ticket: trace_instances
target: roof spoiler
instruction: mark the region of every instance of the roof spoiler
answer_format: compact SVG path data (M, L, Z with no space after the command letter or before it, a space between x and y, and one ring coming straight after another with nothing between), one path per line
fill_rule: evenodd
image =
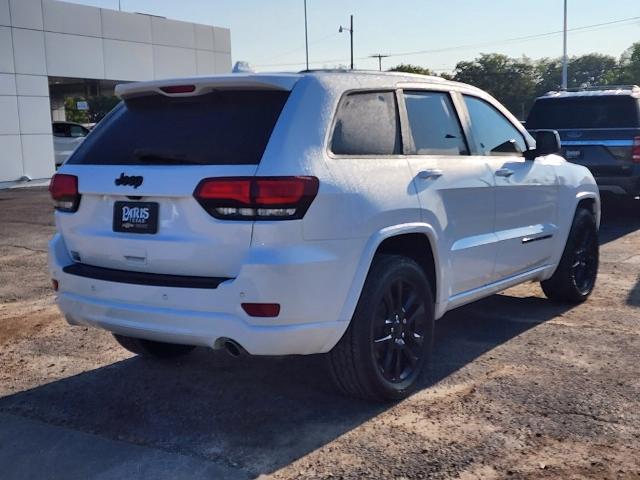
M212 77L197 77L118 84L115 89L115 94L124 100L137 97L156 94L173 97L197 96L216 90L267 90L290 91L300 77L292 75L273 75L269 76L234 74L233 75Z

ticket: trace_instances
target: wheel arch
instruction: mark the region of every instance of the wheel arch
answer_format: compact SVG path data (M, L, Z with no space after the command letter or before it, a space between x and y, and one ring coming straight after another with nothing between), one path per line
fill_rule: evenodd
M579 208L585 208L589 210L593 213L596 218L596 224L599 229L600 222L600 198L598 194L594 192L579 192L576 196L576 207L574 211L574 216Z
M572 224L578 209L585 208L591 211L595 215L597 228L599 228L601 215L600 212L600 198L597 190L591 191L582 190L577 192L574 198L573 194L567 201L569 201L573 198L573 208L570 213L566 226L563 221L560 222L561 228L558 243L557 251L554 256L552 263L555 266L548 271L540 280L546 280L552 277L557 269L568 240Z
M438 317L438 295L442 290L442 273L440 260L437 247L438 236L436 230L430 224L417 222L384 228L372 235L367 242L359 263L348 295L342 310L340 318L349 322L354 312L371 265L376 254L383 253L401 254L412 258L424 268L431 285L434 301L436 305L436 317Z

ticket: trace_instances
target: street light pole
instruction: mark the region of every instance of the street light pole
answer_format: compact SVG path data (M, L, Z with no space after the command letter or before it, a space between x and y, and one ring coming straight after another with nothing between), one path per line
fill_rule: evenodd
M563 38L563 50L562 73L562 90L566 90L568 86L568 66L567 43L567 6L568 0L564 0L564 15Z
M307 0L304 0L304 11L305 33L305 40L306 62L306 70L309 70L309 60L308 39L308 35L307 14Z
M352 71L354 68L354 60L353 39L353 32L354 34L353 25L353 15L350 15L350 41L351 59L351 63L350 67Z
M354 68L354 60L353 39L353 15L350 15L350 28L346 28L341 26L339 28L339 32L341 33L347 30L350 34L350 69L353 70Z

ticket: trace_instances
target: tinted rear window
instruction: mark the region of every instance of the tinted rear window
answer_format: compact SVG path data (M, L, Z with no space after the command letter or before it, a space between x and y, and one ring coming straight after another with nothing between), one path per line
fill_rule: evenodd
M608 128L625 128L638 127L640 123L639 112L639 101L631 96L599 96L585 97L545 99L538 99L533 106L526 123L527 129L535 129L548 128L555 129Z
M400 154L402 150L398 117L398 111L394 92L368 92L364 93L353 93L346 96L341 101L336 118L331 147L332 153L344 155L387 155Z
M87 138L67 163L76 164L124 165L135 164L197 164L216 165L259 164L273 129L288 97L289 92L273 91L222 91L199 96L176 98L154 95L131 99L120 104Z

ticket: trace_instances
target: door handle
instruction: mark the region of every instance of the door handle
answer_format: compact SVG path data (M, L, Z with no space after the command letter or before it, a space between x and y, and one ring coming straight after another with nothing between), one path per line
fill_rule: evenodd
M505 177L507 178L512 176L515 172L512 170L508 168L501 168L495 172L495 175L501 177Z
M418 177L422 179L434 179L434 180L442 176L443 174L442 170L438 169L429 169L427 170L423 170L418 173Z

